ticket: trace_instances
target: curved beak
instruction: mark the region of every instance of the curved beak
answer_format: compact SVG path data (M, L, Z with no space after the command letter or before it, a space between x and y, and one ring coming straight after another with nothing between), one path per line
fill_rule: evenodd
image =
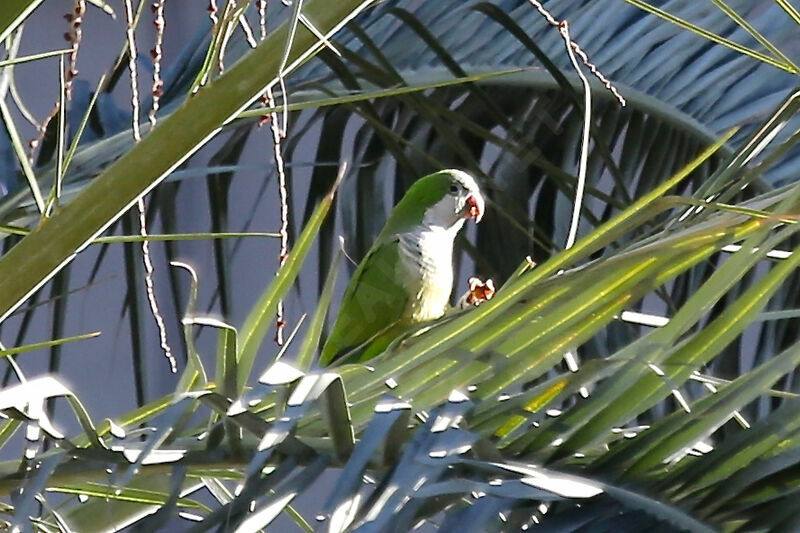
M470 194L466 200L464 214L464 218L470 219L474 219L476 223L479 223L484 213L484 199L479 195Z

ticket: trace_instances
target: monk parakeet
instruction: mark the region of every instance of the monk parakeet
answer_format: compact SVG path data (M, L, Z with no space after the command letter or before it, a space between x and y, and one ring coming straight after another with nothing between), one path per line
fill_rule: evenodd
M484 199L473 177L460 170L444 170L422 178L415 182L394 209L375 242L356 269L343 297L341 308L321 353L320 363L323 367L353 350L362 349L355 360L364 361L381 353L394 339L413 325L441 317L447 309L453 285L453 242L467 218L479 222L484 212Z

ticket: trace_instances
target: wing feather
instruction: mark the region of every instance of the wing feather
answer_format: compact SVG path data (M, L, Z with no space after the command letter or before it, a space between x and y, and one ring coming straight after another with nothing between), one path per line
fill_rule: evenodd
M378 333L404 321L409 300L407 289L401 285L403 274L397 271L400 265L399 242L396 237L390 240L377 242L358 266L344 294L342 305L331 332L324 346L320 359L320 364L325 367L338 357L368 341Z

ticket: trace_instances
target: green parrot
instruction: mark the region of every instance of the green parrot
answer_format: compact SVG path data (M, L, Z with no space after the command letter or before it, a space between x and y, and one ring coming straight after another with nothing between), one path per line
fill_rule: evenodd
M326 366L346 354L356 351L348 361L364 361L382 353L394 339L413 325L441 317L448 307L453 285L452 255L454 239L466 220L471 218L479 223L484 211L484 200L474 178L461 170L444 170L424 177L415 182L394 209L378 237L357 268L345 291L340 310L320 356L320 366Z

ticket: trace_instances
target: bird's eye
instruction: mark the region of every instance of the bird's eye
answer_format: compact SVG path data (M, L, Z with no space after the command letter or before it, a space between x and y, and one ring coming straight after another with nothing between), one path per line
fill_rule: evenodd
M457 193L459 189L457 185L455 184L451 184L449 189L450 193L454 193L453 194Z

